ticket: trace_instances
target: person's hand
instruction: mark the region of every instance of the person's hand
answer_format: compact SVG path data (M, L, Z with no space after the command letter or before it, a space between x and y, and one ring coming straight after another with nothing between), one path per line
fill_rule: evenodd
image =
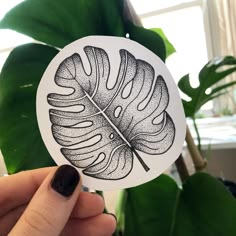
M0 235L3 236L9 234L9 236L56 236L60 235L67 236L91 236L110 235L114 232L116 225L116 221L113 215L102 213L104 209L104 201L102 197L96 194L85 192L80 192L81 186L81 180L77 171L71 166L65 165L58 168L54 167L22 172L17 174L0 178Z

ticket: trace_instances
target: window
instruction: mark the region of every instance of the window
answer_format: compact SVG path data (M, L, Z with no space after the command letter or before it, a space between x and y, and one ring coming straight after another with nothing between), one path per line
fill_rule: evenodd
M190 73L190 79L191 85L195 87L199 85L198 78L198 74L201 69L208 61L211 57L211 48L207 46L210 36L208 33L207 25L207 18L204 3L206 1L198 0L193 1L187 0L160 0L156 1L150 0L139 0L130 0L133 6L140 18L145 28L160 28L163 30L167 37L174 46L177 52L173 54L166 60L166 64L170 71L174 79L177 83L180 78L186 74ZM210 102L202 109L212 109L214 103ZM182 97L187 99L182 93Z

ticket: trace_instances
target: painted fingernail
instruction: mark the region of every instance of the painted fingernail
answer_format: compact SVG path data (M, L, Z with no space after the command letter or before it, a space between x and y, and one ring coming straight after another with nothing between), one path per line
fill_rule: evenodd
M69 165L63 165L59 167L55 173L53 178L51 182L51 187L57 192L65 197L68 197L72 195L80 180L80 176L77 170L73 167Z
M117 218L115 214L111 213L108 213L108 214L113 216L115 219L117 223Z

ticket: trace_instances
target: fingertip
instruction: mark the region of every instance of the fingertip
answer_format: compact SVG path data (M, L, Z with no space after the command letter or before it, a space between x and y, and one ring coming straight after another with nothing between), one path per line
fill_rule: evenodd
M117 224L117 219L115 215L111 213L107 213L109 214L106 214L107 222L107 230L112 234L115 232Z
M103 198L100 195L87 192L81 192L79 196L79 198L74 208L71 216L74 218L78 218L82 219L95 216L100 214L103 213L105 207L105 203Z
M96 203L97 201L97 206L99 209L100 213L102 213L104 211L105 207L105 203L104 198L100 195L96 193L93 193L93 195L95 199Z

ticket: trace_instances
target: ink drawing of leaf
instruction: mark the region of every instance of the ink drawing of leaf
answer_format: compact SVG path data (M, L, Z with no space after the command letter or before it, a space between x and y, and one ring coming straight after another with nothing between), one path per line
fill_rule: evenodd
M112 63L109 59L108 55L103 49L90 46L83 47L91 69L86 71L80 55L76 53L65 59L59 66L55 75L55 82L59 87L64 88L66 93L60 94L52 93L48 94L48 102L52 107L49 112L52 125L51 129L54 138L61 147L61 152L68 161L75 166L83 169L83 174L99 179L116 180L124 178L130 173L133 167L134 158L138 159L146 172L149 168L141 157L143 152L150 155L159 155L165 153L173 145L175 134L175 126L170 116L166 111L169 101L169 95L166 83L161 75L156 75L152 66L147 62L136 58L124 48L120 50L120 60L119 70L116 75L110 74Z

